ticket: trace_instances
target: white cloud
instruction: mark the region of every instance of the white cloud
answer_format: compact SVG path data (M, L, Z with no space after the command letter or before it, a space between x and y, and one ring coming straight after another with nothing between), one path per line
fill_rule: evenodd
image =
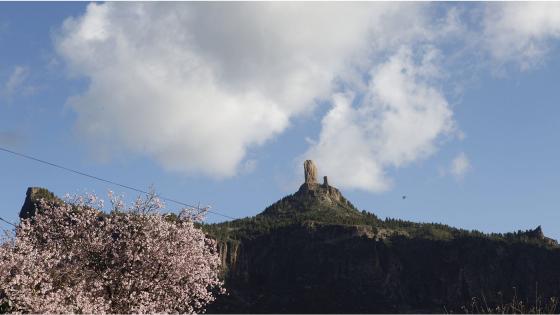
M254 163L245 160L247 149L263 144L285 130L293 117L311 113L319 100L329 100L335 94L333 107L323 119L321 133L316 143L311 143L307 154L319 160L321 170L327 171L340 186L376 191L388 190L392 180L386 175L388 168L404 166L433 154L437 147L437 139L454 131L452 114L445 97L434 85L443 75L438 65L440 57L438 50L425 44L460 35L464 27L458 10L453 8L436 18L430 4L339 3L91 3L83 16L66 20L56 42L57 50L72 73L90 79L87 90L68 101L77 114L76 126L97 154L122 150L152 157L167 169L187 173L200 173L216 177L226 177L252 169Z
M28 77L29 73L29 68L19 65L14 67L9 77L5 83L2 90L2 95L9 97L13 95L17 92L22 89L25 81Z
M315 159L323 172L331 176L335 185L372 191L382 191L390 188L392 181L386 174L387 167L401 167L419 159L426 158L435 152L437 141L441 136L452 134L455 129L451 110L444 96L433 85L432 80L439 76L440 72L435 62L438 54L437 50L428 49L420 56L416 56L409 48L403 47L385 62L372 70L367 92L363 99L355 104L352 95L337 95L334 99L334 106L323 120L321 133L317 142L304 156Z
M550 39L560 38L560 5L556 3L504 3L484 5L482 19L476 16L480 7L447 5L440 10L429 4L361 3L117 3L89 4L85 15L66 20L56 42L57 50L73 74L86 77L90 82L85 92L72 98L69 102L78 115L76 125L97 153L120 151L152 157L167 169L184 173L200 173L220 178L251 171L256 165L253 160L245 161L247 150L265 143L288 128L293 117L310 114L320 100L332 100L332 107L322 121L322 128L318 140L308 141L310 147L305 156L318 160L320 170L331 176L334 185L381 192L391 187L390 171L428 157L437 151L439 140L450 134L464 139L464 134L455 127L452 110L438 84L448 79L449 71L466 72L489 55L497 63L516 63L524 70L540 63L550 47ZM456 51L442 68L442 57L436 45ZM461 69L453 69L453 62L463 65Z
M317 100L329 98L336 77L348 82L353 77L352 70L366 64L372 50L396 44L401 38L412 38L425 32L421 5L409 5L404 8L395 5L358 3L325 3L317 4L295 3L136 3L91 3L83 16L66 20L57 42L57 49L73 73L87 77L90 81L87 91L71 99L70 103L78 114L77 127L98 151L110 152L118 147L153 157L168 169L189 173L198 172L217 177L232 176L237 172L248 148L262 144L287 128L292 117L311 112Z
M386 177L382 165L376 158L376 153L373 147L374 143L367 132L367 122L362 120L359 111L352 107L353 96L338 94L333 97L334 105L322 121L322 129L318 142L309 149L305 156L316 161L321 172L328 175L331 179L332 183L338 187L356 188L374 191L382 191L388 189L391 183Z
M462 180L467 172L471 169L471 165L469 160L465 153L463 152L462 152L456 156L452 161L450 169L450 173L458 180Z
M518 65L523 71L541 63L551 46L550 40L560 38L560 3L556 2L504 2L487 4L483 21L483 43L489 51L494 60L502 64L513 63Z

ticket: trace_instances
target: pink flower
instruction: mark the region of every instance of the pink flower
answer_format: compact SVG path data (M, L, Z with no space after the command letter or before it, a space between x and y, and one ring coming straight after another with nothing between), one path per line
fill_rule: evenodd
M114 211L109 215L101 211L104 203L94 195L81 196L67 199L70 203L57 204L40 201L40 209L34 218L23 220L17 228L15 236L8 237L0 244L0 285L11 306L11 312L58 313L186 313L202 312L207 304L215 299L213 292L223 292L223 284L218 277L220 262L215 242L207 238L202 231L194 227L191 216L185 216L177 223L168 222L159 211L164 205L154 193L138 199L131 208L125 209L121 198L117 198L110 191L109 195Z

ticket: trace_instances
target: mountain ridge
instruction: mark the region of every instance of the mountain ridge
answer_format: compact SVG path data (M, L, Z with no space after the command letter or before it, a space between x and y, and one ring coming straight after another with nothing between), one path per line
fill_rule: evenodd
M218 240L226 282L230 295L220 297L208 310L217 313L379 313L414 312L429 313L462 312L474 299L484 297L489 306L498 307L509 299L527 299L537 296L545 298L560 297L560 250L556 241L545 237L541 227L531 230L500 234L466 230L435 223L417 223L395 219L380 220L374 213L358 210L336 188L329 185L326 177L322 185L315 180L316 168L310 160L304 163L305 181L295 193L284 197L253 217L202 226L207 232Z
M512 299L527 301L536 297L548 298L560 296L560 249L557 242L545 236L540 226L532 230L503 233L485 233L460 229L437 223L418 223L396 219L381 219L371 212L360 211L324 178L322 185L316 182L316 166L310 161L306 161L304 168L305 181L295 193L282 198L254 216L220 223L200 225L206 234L217 240L223 268L222 274L229 294L220 296L207 310L211 313L380 313L415 312L428 313L459 312L474 299L484 297L487 304L493 307ZM30 188L20 214L23 218L36 211L37 199L41 197L59 199L45 189Z
M558 245L557 241L545 236L540 226L530 230L507 233L483 233L479 231L462 229L439 223L418 223L399 219L387 218L383 220L377 217L374 213L365 210L359 211L336 187L329 185L326 175L322 184L317 183L314 175L317 169L313 161L307 160L304 164L305 181L295 193L285 196L267 207L261 212L253 217L249 217L221 223L206 225L206 229L216 231L213 227L220 227L242 229L256 228L259 224L282 226L292 224L299 224L309 221L318 224L335 224L359 226L371 226L377 235L377 239L381 239L395 235L401 235L409 237L422 237L447 239L463 235L474 235L478 237L490 237L508 239L515 239L539 242L553 247Z

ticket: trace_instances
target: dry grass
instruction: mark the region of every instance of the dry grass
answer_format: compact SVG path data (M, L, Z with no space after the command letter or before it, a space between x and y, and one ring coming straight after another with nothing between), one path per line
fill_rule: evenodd
M536 293L533 301L525 300L520 300L517 295L517 291L515 287L513 287L514 293L512 300L506 303L501 303L496 306L491 306L488 304L484 295L480 298L474 297L469 305L463 306L461 307L460 312L468 314L558 314L560 311L560 299L556 297L543 298ZM502 292L497 292L500 297Z

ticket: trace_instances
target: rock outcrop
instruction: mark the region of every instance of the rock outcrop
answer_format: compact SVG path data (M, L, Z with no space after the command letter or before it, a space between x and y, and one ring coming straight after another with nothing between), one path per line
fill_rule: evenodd
M540 240L544 240L545 238L544 234L540 225L538 227L531 231L526 232L526 235L532 238L534 238Z
M556 240L549 238L545 236L540 225L538 227L533 230L531 230L527 231L523 234L530 239L533 239L547 243L547 244L552 246L556 246L559 244Z
M38 208L37 205L40 199L53 200L60 201L53 193L48 190L44 188L36 187L29 187L26 192L26 197L23 205L20 211L19 215L20 219L25 219L33 217Z
M304 163L304 173L305 183L308 184L316 184L317 182L317 169L313 161L311 160L306 160Z
M232 235L218 242L224 265L226 284L229 295L220 297L208 309L208 313L427 313L464 312L462 306L470 306L474 298L483 299L491 307L510 302L514 299L531 303L537 294L544 299L560 296L560 249L554 241L545 237L541 228L519 233L491 237L481 233L456 229L435 224L421 224L399 220L380 220L373 214L359 211L334 187L330 186L326 177L322 185L316 182L317 169L311 160L304 163L305 181L296 193L283 198L254 217L213 225L216 235Z
M304 169L305 181L300 187L297 192L280 200L276 203L266 208L262 214L272 216L280 214L284 215L297 214L303 212L317 211L330 212L335 212L341 215L351 216L352 215L361 215L358 211L341 193L338 189L330 185L325 175L323 184L319 184L316 179L317 173L317 168L311 159L304 162Z

